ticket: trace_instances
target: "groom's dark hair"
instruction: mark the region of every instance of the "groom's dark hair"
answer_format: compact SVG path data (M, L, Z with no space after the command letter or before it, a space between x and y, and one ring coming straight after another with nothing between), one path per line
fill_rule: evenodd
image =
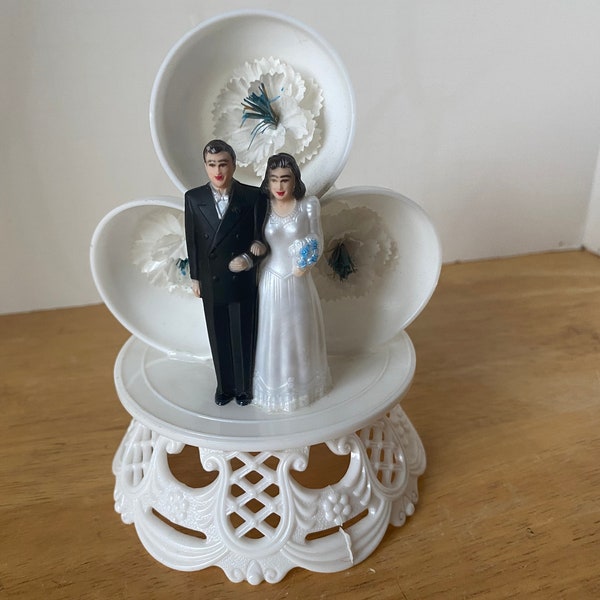
M218 139L209 141L204 148L203 153L203 159L205 163L207 154L217 154L223 152L227 152L231 157L235 167L236 161L236 156L235 152L231 146L222 140Z

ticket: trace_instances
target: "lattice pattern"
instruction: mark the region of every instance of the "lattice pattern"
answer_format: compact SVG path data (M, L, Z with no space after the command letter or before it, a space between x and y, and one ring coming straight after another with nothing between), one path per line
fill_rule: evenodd
M151 430L134 422L127 434L124 445L124 452L122 462L122 466L124 470L123 476L129 485L134 487L140 484L148 472L156 440L157 434Z
M406 469L404 461L404 457L393 430L390 426L386 417L377 421L369 427L362 429L359 433L361 439L363 443L372 466L376 473L379 481L386 487L392 487L396 482L398 476L402 476Z
M233 501L227 512L238 538L245 537L256 538L265 537L273 540L280 520L281 506L277 469L280 460L271 453L264 452L259 454L247 453L238 453L230 459L232 474L230 480L230 491Z

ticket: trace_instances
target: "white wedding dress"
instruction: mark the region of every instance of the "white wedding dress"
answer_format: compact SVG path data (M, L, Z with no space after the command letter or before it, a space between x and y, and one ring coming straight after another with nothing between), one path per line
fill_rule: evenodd
M293 271L296 266L313 265L323 252L323 239L320 221L320 206L317 197L307 197L297 202L290 215L281 218L270 209L265 230L265 238L271 250L261 266L259 286L259 314L254 379L254 404L270 412L292 411L310 404L326 394L330 386L330 380L320 300L309 269L302 277L294 276Z

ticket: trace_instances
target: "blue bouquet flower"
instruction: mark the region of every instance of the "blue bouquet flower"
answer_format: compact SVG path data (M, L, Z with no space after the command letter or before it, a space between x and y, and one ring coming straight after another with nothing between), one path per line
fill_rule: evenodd
M319 244L317 240L313 238L309 238L299 250L299 257L297 261L297 266L303 269L313 265L316 263L319 257Z

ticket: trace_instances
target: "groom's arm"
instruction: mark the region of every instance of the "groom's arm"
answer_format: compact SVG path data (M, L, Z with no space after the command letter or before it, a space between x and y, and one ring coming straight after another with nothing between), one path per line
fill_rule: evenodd
M229 270L233 272L238 272L250 270L257 264L255 259L264 256L267 251L267 247L264 241L264 227L266 216L266 199L262 193L258 192L257 197L254 198L253 217L253 235L254 239L250 246L248 253L244 253L231 260L229 264Z

